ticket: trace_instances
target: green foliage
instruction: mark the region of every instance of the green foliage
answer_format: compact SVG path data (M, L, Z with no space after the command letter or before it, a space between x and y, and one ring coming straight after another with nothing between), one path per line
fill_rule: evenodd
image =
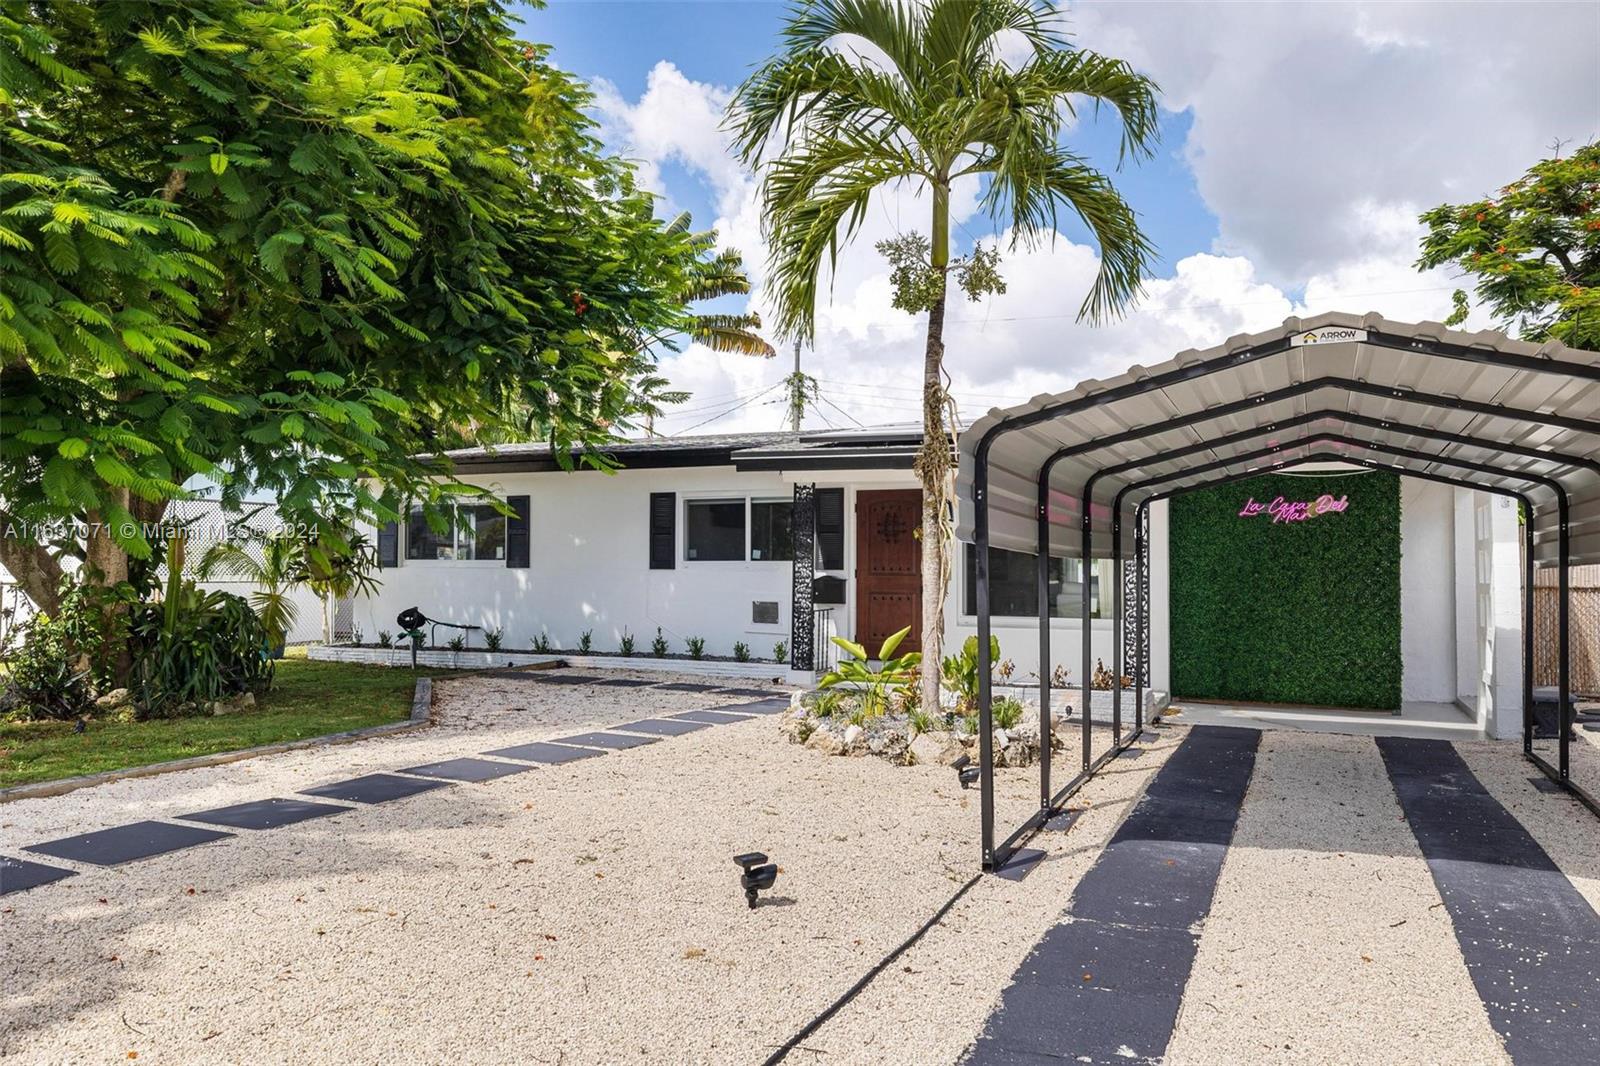
M531 641L532 652L540 654L548 654L551 650L551 643L547 633L542 630L533 636Z
M730 107L729 124L744 163L763 166L762 211L773 244L770 268L780 333L808 338L813 334L821 268L862 227L873 191L904 180L932 188L934 215L927 262L937 272L948 267L948 196L953 180L972 173L987 177L981 209L1026 243L1054 234L1063 209L1084 220L1100 244L1102 269L1080 312L1095 321L1113 315L1135 295L1154 253L1132 210L1105 176L1063 145L1063 135L1083 99L1115 109L1121 120L1123 154L1147 157L1159 136L1155 86L1124 62L1070 47L1052 7L1029 0L934 0L909 6L893 0L820 0L795 8L784 31L784 50L763 64L740 87ZM888 64L859 62L836 45L841 37L864 38ZM991 285L992 260L978 266L974 284ZM1017 48L998 47L1002 36Z
M661 627L657 626L656 635L652 641L651 648L653 656L660 658L665 657L669 649L669 645L662 633Z
M750 661L751 655L749 646L743 642L735 642L733 649L733 656L735 660L742 663Z
M699 660L704 657L705 642L704 638L691 636L685 639L686 648L691 659Z
M1472 277L1477 300L1489 309L1503 330L1517 330L1523 338L1536 341L1555 338L1577 348L1600 349L1600 143L1590 143L1568 157L1542 160L1492 198L1459 205L1444 204L1424 213L1420 219L1427 229L1417 267L1422 270L1448 265ZM1455 293L1455 311L1446 324L1461 325L1471 309L1466 292Z
M1394 709L1401 701L1400 502L1398 476L1385 472L1325 477L1270 475L1180 495L1172 500L1170 517L1172 685L1175 697ZM1304 500L1325 494L1349 497L1348 510L1298 522L1272 523L1266 514L1245 518L1238 514L1245 501Z
M1017 699L1010 697L1002 697L991 701L991 717L995 727L1008 730L1014 728L1021 722L1025 706Z
M460 652L466 649L466 637L460 633L447 640L447 648L453 652Z
M388 648L392 647L393 641L391 632L387 630L380 630L377 635L377 643L380 648Z
M593 639L593 635L592 630L586 629L580 635L578 643L578 650L585 654L589 653L592 647Z
M957 713L966 713L977 706L979 683L979 646L976 636L968 636L958 653L945 657L941 664L941 676L944 688L957 696ZM991 663L999 663L1000 645L997 637L990 636Z
M268 656L269 634L246 600L230 593L202 590L191 582L174 580L160 603L143 602L135 605L129 618L129 639L133 649L133 669L129 686L141 717L161 717L198 712L206 703L245 691L262 692L271 684L273 662Z
M930 312L945 293L947 271L932 266L929 241L919 233L914 232L876 243L875 248L891 265L891 287L894 293L892 306L913 313ZM972 254L951 259L948 270L956 275L957 284L973 303L988 295L1006 293L1006 285L999 272L1000 253L997 247L986 247L980 242L975 242Z
M620 638L619 647L620 654L626 656L630 656L634 654L635 646L635 639L632 634L624 630Z
M70 634L70 626L59 619L40 614L8 631L5 648L0 649L0 664L4 667L0 682L0 718L16 720L71 719L90 711L93 699L89 666Z
M227 504L254 492L280 499L289 522L314 526L339 516L392 520L407 497L437 510L451 495L484 491L449 479L441 449L513 438L549 439L560 462L611 466L603 446L672 396L654 366L657 353L694 328L684 305L692 292L727 287L739 264L707 257L707 238L663 225L627 163L606 155L594 134L587 88L548 61L548 48L519 41L496 0L350 0L172 0L160 3L0 3L0 170L0 500L23 521L102 519L114 544L136 559L153 549L142 528L197 473L217 481Z
M498 627L484 630L484 638L486 650L496 652L501 649L504 637L504 627Z
M779 663L786 663L788 660L788 649L785 641L780 640L775 643L773 647L773 660Z
M862 645L837 636L829 639L848 654L848 658L841 659L835 669L819 679L819 689L829 689L842 684L861 693L860 709L864 717L874 717L889 712L891 694L909 684L915 677L922 655L914 651L898 657L893 654L911 631L908 626L887 637L882 643L875 657L870 657ZM879 665L873 667L874 658Z

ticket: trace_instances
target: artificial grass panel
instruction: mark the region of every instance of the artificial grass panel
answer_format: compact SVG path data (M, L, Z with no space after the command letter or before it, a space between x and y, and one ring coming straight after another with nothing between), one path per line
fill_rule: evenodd
M1183 494L1170 503L1172 686L1177 697L1394 710L1401 702L1400 499L1398 474L1375 472L1332 476L1268 475ZM1325 495L1348 498L1348 508L1299 521L1274 522L1267 512L1244 518L1240 512L1248 499L1268 506L1279 497L1289 501L1314 500Z

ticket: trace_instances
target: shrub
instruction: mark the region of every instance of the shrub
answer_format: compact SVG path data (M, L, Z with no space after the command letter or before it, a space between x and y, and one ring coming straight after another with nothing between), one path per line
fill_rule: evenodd
M750 661L751 657L749 646L743 642L736 642L733 647L733 655L736 661L741 663Z
M69 634L70 627L61 620L40 614L14 628L8 635L0 660L4 667L4 676L0 680L0 716L22 720L75 718L91 709L93 700L89 663L84 662Z
M592 630L586 629L581 634L578 643L578 651L585 654L589 653L592 647L593 636Z
M624 630L619 642L619 650L622 655L630 656L634 654L635 648L635 639L632 634Z
M541 654L549 653L551 650L551 644L548 635L542 630L532 638L531 644L533 652Z
M392 633L387 630L380 630L377 635L378 645L381 648L391 648L393 643Z
M658 658L665 657L668 651L668 643L662 634L661 627L658 626L651 646L653 655Z
M261 691L270 685L273 668L268 653L270 636L248 601L231 593L201 590L191 582L171 582L163 602L135 604L130 614L129 637L133 652L133 671L129 687L142 717L165 717L199 710L205 703L244 691Z
M885 638L876 657L880 664L875 670L870 664L871 659L862 645L837 636L829 638L850 656L819 681L819 688L827 689L842 684L848 684L861 691L861 705L857 715L862 718L874 717L888 712L890 693L905 686L914 675L921 661L921 653L913 652L894 658L894 652L910 631L909 626Z
M504 631L503 627L498 627L493 629L486 629L484 632L484 638L486 649L491 652L495 652L501 649L504 637Z
M447 642L447 647L454 652L459 652L465 649L466 645L466 639L464 635L459 634L450 638Z
M685 642L690 658L698 660L703 658L705 646L705 642L704 638L693 636L686 638Z
M976 636L968 636L959 653L945 657L941 664L941 676L944 688L956 695L958 713L967 714L976 706L978 695L978 645ZM1000 649L998 638L990 636L991 663L999 661Z
M359 626L353 626L351 633L351 643L356 646L360 646L363 642L363 632Z
M993 723L995 727L1008 730L1017 726L1021 721L1024 711L1024 706L1019 700L1009 697L1003 697L992 701L991 708Z
M788 652L787 645L785 641L780 640L773 645L773 660L779 663L785 663L788 659Z

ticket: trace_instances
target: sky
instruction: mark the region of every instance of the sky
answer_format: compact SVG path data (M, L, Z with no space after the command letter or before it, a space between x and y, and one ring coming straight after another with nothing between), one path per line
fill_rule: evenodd
M1075 219L1045 244L1018 245L978 210L976 186L957 187L952 198L958 254L979 239L1000 241L1007 291L975 303L952 299L946 333L946 368L965 423L986 411L1277 325L1289 315L1376 311L1396 320L1441 320L1459 280L1447 271L1417 272L1418 213L1443 202L1470 202L1491 194L1560 144L1582 144L1600 135L1600 3L1123 3L1059 3L1073 45L1127 60L1161 86L1162 140L1153 159L1117 170L1115 119L1084 114L1064 135L1069 146L1110 172L1160 252L1142 298L1121 320L1095 327L1076 319L1099 265L1094 243ZM761 312L766 255L756 198L760 178L734 160L719 122L739 81L777 48L788 4L761 0L554 0L544 10L512 5L526 38L553 45L552 61L590 82L600 134L610 150L634 160L666 217L684 210L744 255L756 287L749 304ZM802 368L819 380L822 399L807 415L807 429L917 422L925 320L890 306L889 270L873 245L900 232L928 232L929 199L915 187L896 187L877 197L865 226L842 255L819 308L816 344L801 353ZM794 364L788 345L771 361L688 347L661 360L666 377L693 396L655 426L670 434L776 430L785 420L780 384ZM1467 328L1493 325L1476 311Z

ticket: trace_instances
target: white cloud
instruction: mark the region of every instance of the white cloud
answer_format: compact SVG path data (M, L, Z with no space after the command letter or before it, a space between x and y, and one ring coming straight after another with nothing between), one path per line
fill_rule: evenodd
M1277 324L1289 314L1374 310L1400 320L1440 319L1449 313L1453 278L1415 271L1420 209L1481 194L1511 179L1558 137L1588 139L1600 125L1600 69L1592 61L1600 29L1591 5L1436 5L1102 4L1073 4L1071 26L1082 45L1128 58L1161 82L1168 107L1193 110L1191 136L1181 149L1221 230L1215 249L1179 260L1169 277L1152 280L1139 307L1123 320L1095 329L1075 320L1099 264L1093 249L1067 241L1007 251L1003 266L1009 292L977 304L954 300L948 313L946 367L968 421L991 406L1049 392ZM917 421L925 321L891 308L887 271L872 244L905 228L926 231L927 200L909 186L878 196L861 233L843 254L804 369L820 378L827 400L808 425ZM660 183L663 163L681 166L707 184L724 241L742 250L759 284L765 260L755 179L733 160L719 126L730 89L696 82L662 61L637 101L601 84L598 105L608 144L642 160L646 181ZM700 432L775 428L783 422L779 383L792 366L787 351L771 362L719 354L695 346L662 362L670 379L696 396L657 428L677 433L713 418ZM976 231L977 185L959 188L954 213Z

